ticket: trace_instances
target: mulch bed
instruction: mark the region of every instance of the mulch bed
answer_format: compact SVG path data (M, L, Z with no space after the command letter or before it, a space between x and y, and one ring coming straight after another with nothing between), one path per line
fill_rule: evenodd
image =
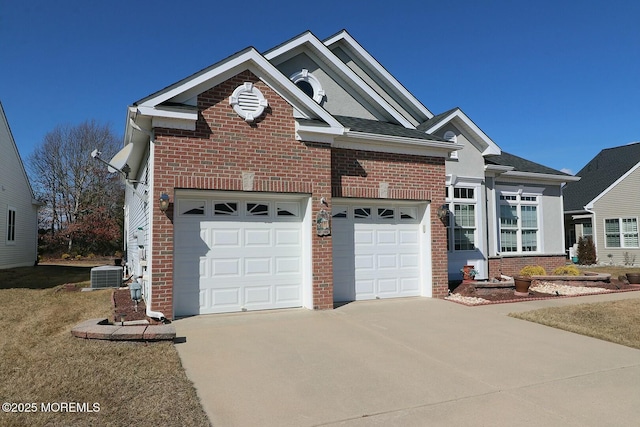
M487 300L491 303L501 303L548 299L567 298L573 296L558 296L529 290L529 296L524 297L514 296L514 287L508 287L502 286L498 283L494 285L487 282L463 282L451 292L466 297L472 297L481 298ZM625 280L612 279L608 282L600 281L587 282L581 281L555 281L555 283L571 286L577 286L599 288L607 289L611 293L634 291L640 291L640 285L630 284Z
M148 320L152 323L155 323L146 317L146 306L143 300L136 305L131 298L130 290L128 288L114 289L112 298L114 315L113 319L114 323L120 323L123 315L125 316L124 321L144 320Z

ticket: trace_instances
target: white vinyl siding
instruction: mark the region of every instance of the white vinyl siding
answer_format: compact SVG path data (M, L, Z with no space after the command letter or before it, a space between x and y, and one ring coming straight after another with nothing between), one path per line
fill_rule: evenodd
M7 217L7 231L6 240L8 244L15 244L16 236L16 209L9 207Z
M0 234L0 268L9 268L34 265L37 259L37 247L38 229L37 214L38 206L34 201L33 192L27 177L23 164L12 136L2 107L0 104L0 173L2 177L2 187L0 191Z

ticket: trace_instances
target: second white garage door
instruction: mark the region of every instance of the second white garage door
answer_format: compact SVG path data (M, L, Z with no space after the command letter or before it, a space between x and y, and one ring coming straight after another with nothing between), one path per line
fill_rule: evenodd
M363 202L356 204L341 205L334 202L332 213L334 301L346 301L414 296L422 295L422 241L420 233L420 224L424 209L420 205L406 206Z
M199 314L296 307L302 306L303 260L303 250L302 223L304 204L302 200L288 200L266 199L256 195L249 198L224 194L211 197L194 196L177 198L174 222L174 308L176 316Z

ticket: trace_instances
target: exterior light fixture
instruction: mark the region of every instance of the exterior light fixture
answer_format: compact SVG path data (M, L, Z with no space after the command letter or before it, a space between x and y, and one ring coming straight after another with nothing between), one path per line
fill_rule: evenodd
M160 195L159 202L159 207L162 212L166 212L169 206L169 196L167 193L163 193Z
M439 219L442 220L446 220L444 219L448 218L449 211L450 213L449 208L447 204L443 204L440 208L438 208L436 213Z

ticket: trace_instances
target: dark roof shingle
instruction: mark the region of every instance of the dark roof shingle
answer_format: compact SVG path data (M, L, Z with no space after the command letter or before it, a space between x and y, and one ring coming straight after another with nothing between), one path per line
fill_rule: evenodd
M575 175L581 177L580 181L569 183L563 190L565 211L579 211L583 210L585 206L605 190L640 161L640 141L627 145L605 149L603 149Z

